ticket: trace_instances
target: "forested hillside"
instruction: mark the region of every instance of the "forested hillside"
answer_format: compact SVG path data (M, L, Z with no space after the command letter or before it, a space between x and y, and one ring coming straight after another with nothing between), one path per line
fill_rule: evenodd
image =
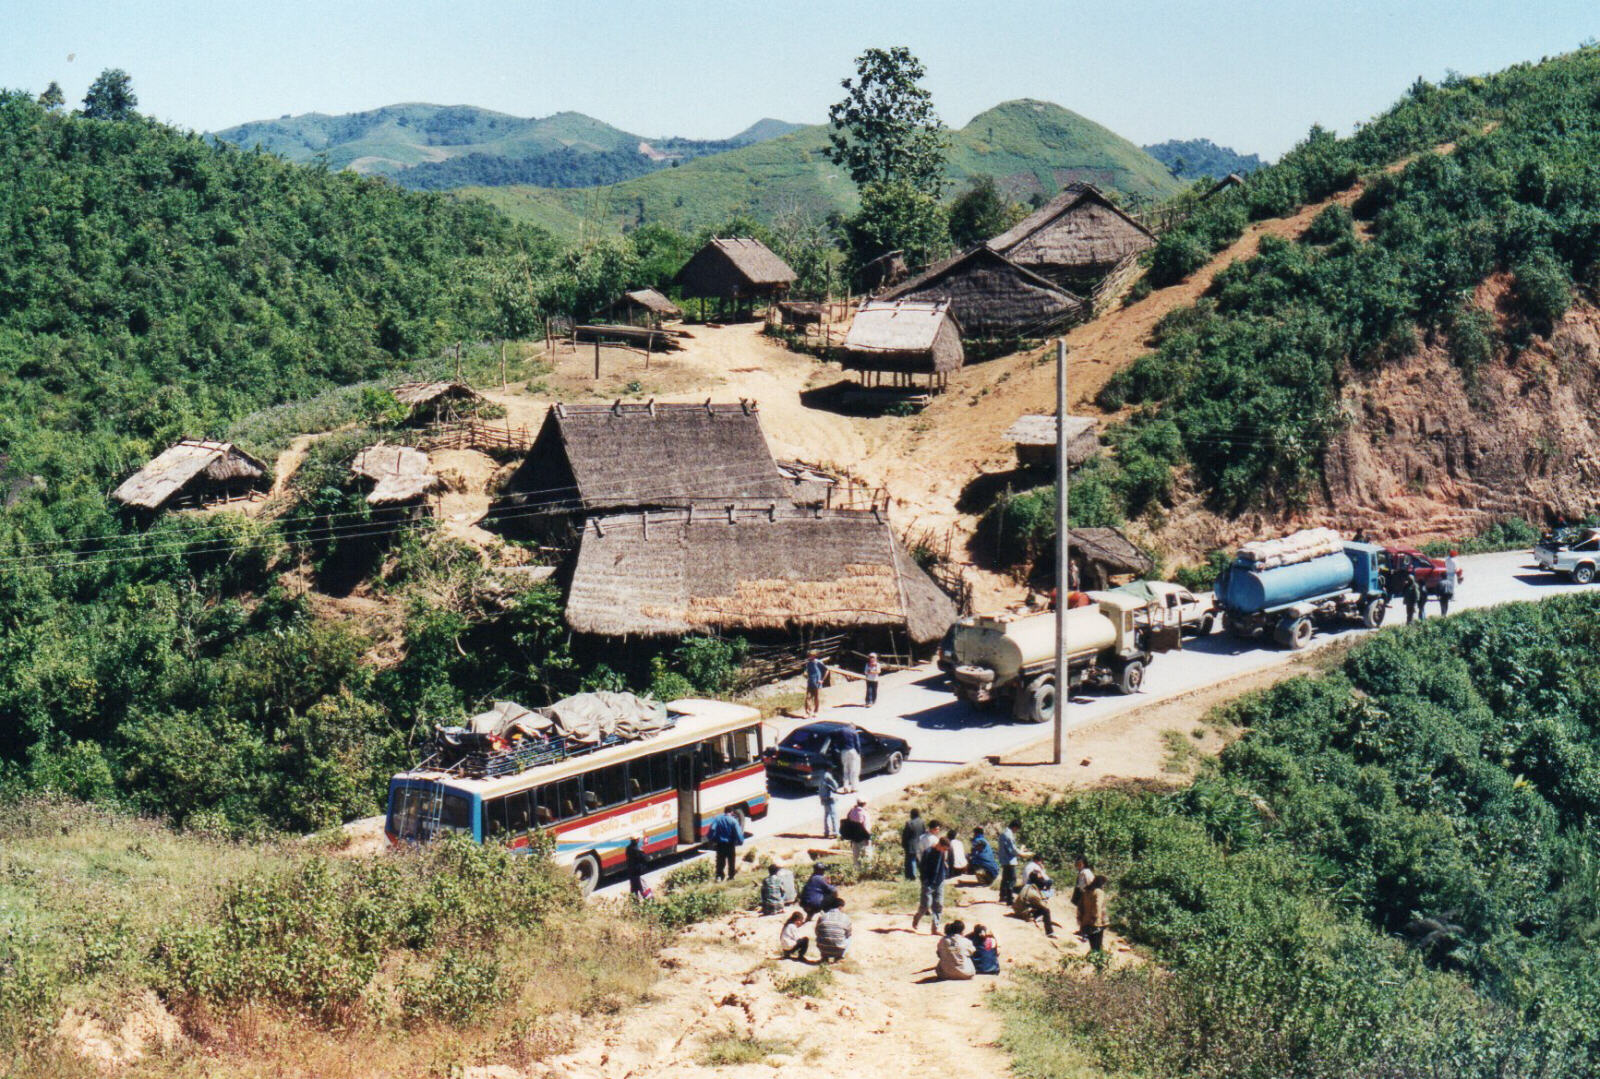
M1210 139L1201 138L1184 140L1175 139L1143 147L1146 152L1166 166L1178 179L1191 180L1206 178L1220 179L1230 174L1247 175L1264 167L1264 163L1257 154L1242 154L1228 147L1219 146Z
M753 146L709 156L613 186L581 191L515 186L471 189L465 192L488 200L515 218L536 224L559 236L577 236L585 227L614 232L653 223L693 232L741 214L766 224L799 213L817 220L852 212L858 205L857 192L848 175L823 156L828 143L827 127L817 124ZM1068 182L1088 181L1135 204L1156 202L1182 187L1157 160L1103 126L1054 104L1021 99L1004 103L974 117L965 127L952 131L945 173L954 188L982 176L993 177L1010 196L1024 201L1051 197Z
M564 112L541 118L521 118L477 107L404 104L344 115L308 114L246 123L215 133L215 138L246 149L261 148L298 163L325 162L329 168L389 176L406 188L437 190L469 185L533 184L551 187L583 187L613 183L701 156L731 150L783 134L799 126L765 118L730 139L648 138L632 134L580 113Z
M1600 1053L1600 1024L1594 1004L1600 913L1600 696L1592 671L1600 614L1592 598L1575 596L1436 619L1362 643L1329 676L1297 679L1233 706L1224 717L1247 732L1190 786L1173 794L1087 794L1029 812L1024 831L1052 866L1084 851L1113 882L1113 922L1152 951L1162 970L1130 965L1097 979L1042 981L1031 1006L1038 1020L1081 1039L1098 1064L1113 1074L1316 1077L1423 1076L1488 1079L1511 1075L1572 1079L1591 1075Z
M1329 447L1348 432L1359 443L1343 455L1386 457L1382 443L1410 431L1382 418L1383 402L1373 401L1372 429L1352 428L1368 408L1360 387L1384 372L1437 355L1445 374L1427 368L1438 401L1468 413L1481 406L1486 424L1513 422L1521 395L1558 385L1511 364L1529 348L1544 349L1574 379L1584 379L1582 336L1566 345L1552 336L1575 299L1587 303L1600 279L1600 49L1590 49L1481 78L1454 78L1438 86L1419 81L1393 109L1344 139L1317 128L1280 162L1203 204L1154 248L1146 284L1161 287L1185 278L1238 236L1251 220L1278 216L1363 183L1351 206L1332 204L1294 242L1264 237L1258 256L1223 270L1197 305L1174 312L1157 327L1151 351L1111 380L1099 399L1107 409L1139 406L1133 426L1149 433L1142 469L1187 466L1214 508L1230 513L1249 508L1283 509L1319 497L1330 476ZM1400 486L1446 475L1472 491L1471 466L1504 439L1487 438L1417 462ZM1487 498L1515 507L1525 469L1507 460ZM1537 472L1587 458L1581 447L1556 435ZM1516 456L1527 452L1513 440L1502 447Z

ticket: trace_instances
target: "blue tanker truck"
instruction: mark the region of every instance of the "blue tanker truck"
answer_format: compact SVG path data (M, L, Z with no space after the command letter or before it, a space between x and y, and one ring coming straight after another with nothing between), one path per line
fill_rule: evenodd
M1217 579L1214 591L1226 631L1240 638L1264 637L1269 631L1279 644L1292 649L1303 649L1313 637L1317 623L1333 620L1356 621L1372 629L1381 625L1387 610L1382 548L1367 543L1344 542L1340 551L1266 568L1241 554Z

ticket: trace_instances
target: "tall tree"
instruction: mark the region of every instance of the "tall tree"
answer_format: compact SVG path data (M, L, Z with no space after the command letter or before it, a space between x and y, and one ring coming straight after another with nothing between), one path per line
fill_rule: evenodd
M902 183L937 197L943 184L944 155L949 141L934 108L931 93L919 83L926 73L922 64L903 45L886 49L869 49L856 59L856 77L841 80L847 96L829 109L831 147L826 151L831 161L847 168L857 185Z
M47 109L54 111L60 110L65 104L64 94L58 82L52 80L44 91L39 96L38 103Z
M83 101L83 114L86 118L104 120L121 120L133 116L138 100L133 90L130 76L123 69L105 69L92 83Z
M1003 196L991 175L977 177L969 189L955 199L949 208L949 231L952 242L959 248L966 248L996 236L1021 219L1023 212L1021 207Z

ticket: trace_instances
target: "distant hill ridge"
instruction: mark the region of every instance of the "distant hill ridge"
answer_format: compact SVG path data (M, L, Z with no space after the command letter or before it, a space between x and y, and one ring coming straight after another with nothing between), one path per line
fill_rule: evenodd
M640 137L575 111L559 112L546 117L524 118L473 106L405 103L344 115L313 113L245 123L214 133L216 139L246 148L257 146L296 162L325 161L329 168L388 176L407 187L437 189L474 184L534 183L559 187L612 183L707 154L726 151L784 135L800 126L768 117L727 140Z
M1171 172L1180 179L1190 181L1203 178L1221 179L1230 174L1247 175L1266 166L1257 154L1241 154L1231 148L1220 146L1208 138L1182 140L1175 139L1143 147L1145 151L1168 167Z
M615 231L655 222L690 231L717 225L742 214L764 222L795 211L818 217L853 211L858 195L848 175L826 158L827 126L811 125L744 147L702 157L609 186L583 190L562 190L553 185L478 186L463 191L489 200L514 217L534 223L559 236L574 236L588 228ZM1051 196L1069 182L1088 181L1132 204L1159 201L1183 186L1163 165L1133 143L1091 120L1053 103L1024 98L996 105L952 132L946 175L956 189L978 175L993 175L1012 196L1022 201Z

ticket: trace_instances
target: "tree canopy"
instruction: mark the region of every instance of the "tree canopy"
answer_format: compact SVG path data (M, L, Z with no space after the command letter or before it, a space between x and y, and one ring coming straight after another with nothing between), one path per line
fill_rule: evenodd
M92 83L83 101L83 114L87 119L104 120L122 120L133 116L138 100L133 90L130 75L121 69L106 69ZM58 96L61 91L56 87Z
M949 140L934 108L931 93L919 83L926 73L922 64L903 45L888 49L870 48L856 59L856 77L841 80L847 97L829 108L830 134L829 159L846 168L857 185L902 184L936 197L942 190L944 158Z

